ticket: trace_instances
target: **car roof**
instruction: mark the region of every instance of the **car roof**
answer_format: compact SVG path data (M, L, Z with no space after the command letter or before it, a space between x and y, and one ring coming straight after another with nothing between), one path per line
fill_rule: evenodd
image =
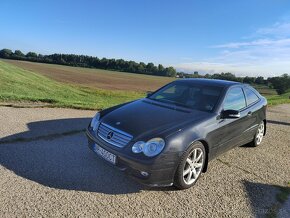
M224 80L213 79L195 78L188 78L186 79L180 79L176 80L176 82L187 83L191 84L206 85L210 85L223 87L227 87L235 85L241 85L242 83L232 81Z

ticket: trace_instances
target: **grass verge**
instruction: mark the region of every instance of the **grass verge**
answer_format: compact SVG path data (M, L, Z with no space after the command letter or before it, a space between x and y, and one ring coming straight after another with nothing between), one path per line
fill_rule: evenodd
M86 88L57 82L39 74L26 70L4 62L0 61L0 101L4 102L11 101L21 101L42 102L49 103L50 106L55 107L61 107L81 109L101 109L105 108L142 97L145 93L130 91L117 91L98 89Z
M280 104L290 104L290 92L287 92L287 93L280 95L267 95L265 96L267 99L269 107L270 106L272 106Z

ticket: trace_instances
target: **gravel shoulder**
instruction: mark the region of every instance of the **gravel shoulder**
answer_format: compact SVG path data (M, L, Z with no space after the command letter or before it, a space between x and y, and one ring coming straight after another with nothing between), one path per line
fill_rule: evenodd
M148 188L138 184L94 155L86 146L86 139L83 130L95 112L69 109L43 108L22 108L0 107L0 217L17 217L21 216L46 217L78 216L83 217L101 216L106 217L177 217L189 216L194 217L264 217L277 202L276 196L280 191L279 187L285 187L290 180L290 104L268 108L268 117L267 134L261 146L256 148L242 147L235 148L211 162L207 173L203 175L193 188L182 191L177 191L171 188ZM290 208L285 204L279 214L283 217Z

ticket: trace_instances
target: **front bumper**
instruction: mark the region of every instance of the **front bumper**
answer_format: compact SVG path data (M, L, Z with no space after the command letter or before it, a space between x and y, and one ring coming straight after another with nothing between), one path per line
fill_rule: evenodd
M98 137L97 137L93 131L88 128L86 133L88 140L88 146L93 152L94 148L94 145L97 144L101 147L117 156L117 161L115 165L105 160L109 164L113 166L126 173L134 179L143 184L154 187L170 186L173 185L173 180L175 172L178 159L178 155L164 155L161 157L152 158L148 158L148 160L140 160L133 157L122 152L122 149L114 148ZM147 172L148 174L147 176L140 172ZM100 157L97 153L96 155Z

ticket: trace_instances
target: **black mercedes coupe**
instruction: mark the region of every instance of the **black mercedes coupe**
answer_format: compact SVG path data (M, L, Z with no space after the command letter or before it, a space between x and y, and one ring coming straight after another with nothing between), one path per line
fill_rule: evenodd
M169 186L173 185L180 189L185 189L193 186L202 173L206 172L209 161L232 148L246 144L254 146L260 145L266 130L266 112L267 100L249 85L229 81L205 79L179 79L149 94L145 98L112 107L101 111L95 115L87 129L88 142L89 148L109 163L126 172L141 183L152 186Z

